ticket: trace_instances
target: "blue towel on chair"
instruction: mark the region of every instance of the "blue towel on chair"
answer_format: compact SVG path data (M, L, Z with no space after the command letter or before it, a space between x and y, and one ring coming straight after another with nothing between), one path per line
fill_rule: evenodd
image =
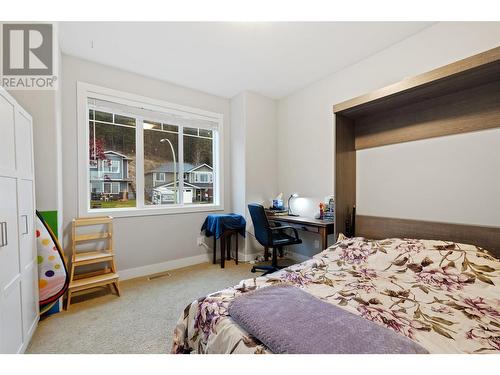
M246 221L242 215L236 214L209 214L206 219L202 226L201 231L205 231L205 235L208 237L215 235L216 239L219 239L225 230L238 230L241 235L245 238L246 230Z

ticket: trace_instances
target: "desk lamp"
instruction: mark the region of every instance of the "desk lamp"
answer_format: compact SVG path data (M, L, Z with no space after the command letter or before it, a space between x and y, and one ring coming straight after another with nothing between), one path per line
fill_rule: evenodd
M288 215L291 216L300 216L297 214L293 214L291 210L290 203L291 199L294 198L298 197L300 195L297 193L293 193L293 195L292 193L288 199Z

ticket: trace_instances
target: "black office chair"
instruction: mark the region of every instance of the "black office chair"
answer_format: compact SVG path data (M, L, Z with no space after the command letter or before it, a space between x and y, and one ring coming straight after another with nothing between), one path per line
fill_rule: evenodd
M251 271L261 270L265 271L264 275L273 272L285 267L279 267L277 259L278 251L281 251L283 246L293 245L302 243L302 241L299 237L296 229L290 226L284 226L278 223L277 226L271 226L266 214L263 206L258 204L249 204L248 207L252 220L254 226L255 236L258 242L265 247L270 247L273 249L272 256L272 262L270 266L254 266ZM294 235L287 234L285 230L291 230Z

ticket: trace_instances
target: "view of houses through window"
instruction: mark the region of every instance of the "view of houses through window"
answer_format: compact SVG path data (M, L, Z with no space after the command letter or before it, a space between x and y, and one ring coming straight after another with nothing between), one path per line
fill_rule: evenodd
M144 139L145 205L153 205L176 204L180 202L184 204L193 204L213 203L213 152L212 131L187 127L183 128L183 144L184 150L182 163L178 152L179 128L176 126L148 121L144 121ZM208 175L202 180L198 179L199 174Z
M179 203L179 175L180 171L178 146L179 142L179 127L145 120L144 123L144 182L145 186L144 197L145 205L175 204Z
M143 164L139 170L143 171L144 207L176 205L209 204L214 203L214 130L210 129L168 123L139 116L114 113L108 109L89 106L89 163L90 209L137 207L137 153L142 152ZM143 129L142 137L136 137L137 129ZM136 144L136 138L141 144Z
M89 162L90 208L105 208L136 207L136 180L135 176L136 164L136 119L105 112L89 109Z
M213 131L193 128L185 128L183 138L185 171L184 182L184 186L185 194L193 194L193 202L202 203L213 203L213 155L212 151L213 147Z

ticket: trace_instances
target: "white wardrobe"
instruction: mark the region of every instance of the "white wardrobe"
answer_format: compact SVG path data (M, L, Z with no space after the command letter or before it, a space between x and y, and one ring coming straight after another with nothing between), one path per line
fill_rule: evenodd
M17 353L24 352L38 323L38 292L37 259L35 233L34 173L32 117L0 86L0 353Z

